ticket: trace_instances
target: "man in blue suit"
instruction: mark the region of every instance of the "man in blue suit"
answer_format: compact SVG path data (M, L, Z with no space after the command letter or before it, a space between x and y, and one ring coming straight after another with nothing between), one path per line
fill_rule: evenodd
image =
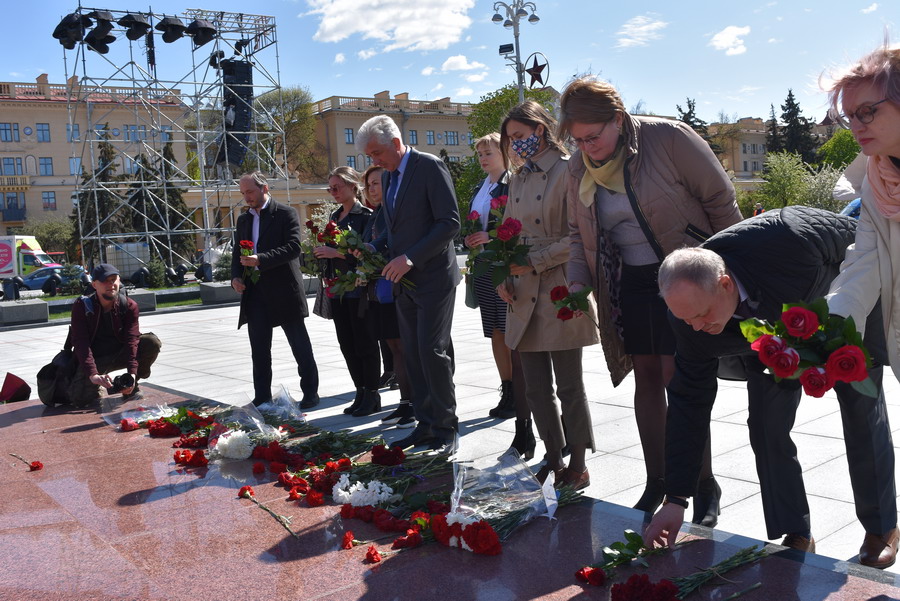
M382 115L368 120L361 126L356 139L357 149L368 155L375 164L385 169L383 177L385 230L371 245L377 252L388 251L390 260L383 270L383 276L396 283L405 277L415 285L410 290L396 284L396 308L408 371L413 390L412 406L418 425L409 436L395 443L402 447L425 445L437 452L452 452L458 427L453 371L451 329L455 298L455 289L461 278L452 242L460 229L459 212L449 171L439 158L416 150L403 144L400 130L392 118Z

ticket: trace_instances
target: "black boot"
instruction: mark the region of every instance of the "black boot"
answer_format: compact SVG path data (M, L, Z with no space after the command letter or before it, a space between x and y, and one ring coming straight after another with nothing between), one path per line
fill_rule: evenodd
M358 409L363 402L365 391L363 388L357 388L356 395L352 404L345 408L343 411L344 414L351 415Z
M649 478L642 496L634 508L651 514L655 512L658 507L662 504L665 494L665 482L663 478Z
M516 413L515 408L515 401L513 396L512 381L501 381L501 396L499 404L494 408L489 411L489 416L501 419L507 419L515 417Z
M510 448L515 449L522 457L526 461L533 459L536 444L536 440L532 428L532 418L526 418L524 419L516 419L515 424L516 429L514 438Z
M696 495L694 497L694 510L692 523L698 524L712 528L716 526L718 521L718 517L721 512L721 489L714 477L711 476L698 484Z
M363 401L356 410L352 412L352 416L357 417L361 417L370 415L381 410L381 398L378 390L366 390L364 393Z

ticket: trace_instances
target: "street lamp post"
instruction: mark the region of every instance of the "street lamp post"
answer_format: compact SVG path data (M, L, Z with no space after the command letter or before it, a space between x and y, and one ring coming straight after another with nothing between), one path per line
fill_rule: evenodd
M504 28L513 29L514 41L515 61L513 65L517 76L517 80L519 103L524 102L524 66L521 62L519 42L519 20L526 16L529 23L536 23L540 20L536 14L536 5L532 2L527 2L520 0L515 0L510 3L499 1L495 2L493 8L495 12L492 18L493 23L503 23ZM505 10L506 18L500 12L501 8ZM505 54L502 45L500 54Z

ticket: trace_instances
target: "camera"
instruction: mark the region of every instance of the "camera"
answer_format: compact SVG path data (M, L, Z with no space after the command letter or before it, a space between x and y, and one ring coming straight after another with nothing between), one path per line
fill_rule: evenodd
M107 388L108 394L115 394L122 391L122 390L130 388L134 386L135 380L133 376L129 373L125 373L113 378L112 387Z

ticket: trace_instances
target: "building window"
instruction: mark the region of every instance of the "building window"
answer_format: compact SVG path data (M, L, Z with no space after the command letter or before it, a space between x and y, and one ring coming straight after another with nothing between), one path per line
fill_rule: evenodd
M53 164L52 157L39 157L39 175L44 176L53 176Z
M759 171L759 162L757 161L753 161L752 164L752 169L754 172Z
M42 202L43 210L48 211L53 211L57 210L56 197L55 191L42 191Z
M760 147L760 152L761 154L765 154L766 152L766 148L765 144L761 144Z
M167 143L172 141L172 126L164 125L160 127L160 139L161 143Z
M742 153L747 154L747 143L745 142L741 142L741 152L744 152Z
M412 145L417 145L418 141L417 130L409 130L409 144Z
M71 157L69 160L70 175L81 175L81 164L82 162L81 157Z
M346 165L350 167L355 169L356 167L356 157L352 155L348 155L346 158Z
M743 171L748 171L748 163L747 161L743 161Z
M136 174L139 170L139 163L133 159L129 157L125 156L123 159L123 172L127 174Z
M344 131L345 139L345 143L349 144L353 144L354 140L354 132L352 128L345 128Z
M448 156L449 162L453 163L457 163L460 162L460 158L457 156Z
M74 124L67 124L66 127L67 142L71 142L79 140L80 136L80 125L76 123Z
M11 176L16 175L23 175L22 159L18 157L12 157L14 158L7 157L2 160L3 167L2 172L3 175Z
M365 158L365 163L367 168L371 166L372 166L372 160L370 156L366 155Z
M0 123L0 142L20 142L19 133L19 123Z
M445 131L445 145L459 145L458 132L456 131Z
M124 124L125 141L135 142L145 140L147 139L147 135L146 126L142 125L132 125Z
M435 143L435 135L433 130L426 130L426 141L428 145L434 145Z
M5 196L6 198L6 208L9 209L25 208L24 193L20 192L6 192Z
M37 142L42 142L47 143L51 142L50 127L48 123L36 123Z

